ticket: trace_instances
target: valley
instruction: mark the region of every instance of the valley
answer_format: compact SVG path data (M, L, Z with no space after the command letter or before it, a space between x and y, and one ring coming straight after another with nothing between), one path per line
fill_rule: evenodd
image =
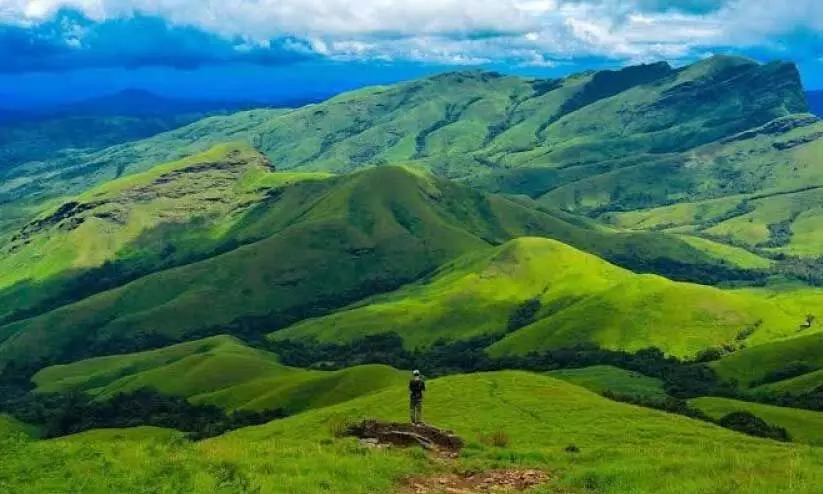
M95 137L63 135L65 124L2 123L15 128L0 139L0 457L0 491L17 492L93 492L401 493L414 479L535 468L545 481L528 492L611 493L817 492L823 472L823 227L823 127L814 93L806 93L795 65L722 55L678 67L663 62L542 79L471 70L444 73L392 85L368 87L295 108L260 108L138 126L86 111L90 124L74 122ZM426 379L424 421L456 432L466 444L455 458L344 438L341 429L360 420L407 421L409 374L419 368Z

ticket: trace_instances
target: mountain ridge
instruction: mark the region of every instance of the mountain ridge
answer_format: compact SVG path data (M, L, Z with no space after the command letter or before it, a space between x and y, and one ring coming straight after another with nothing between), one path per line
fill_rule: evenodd
M384 164L401 164L431 171L494 192L529 195L547 205L594 216L611 211L639 210L676 203L758 192L773 187L771 175L782 176L781 168L794 161L814 169L808 150L823 141L823 124L812 123L800 129L774 126L770 135L761 139L728 142L724 140L782 119L801 118L809 110L796 67L786 63L759 64L744 58L718 56L676 70L663 63L576 75L556 80L528 79L488 72L469 71L443 74L390 86L378 86L345 93L324 102L293 110L257 110L209 119L142 141L50 163L45 169L22 168L0 194L7 201L22 196L45 199L56 194L79 193L98 182L147 169L153 165L203 151L217 142L245 140L265 153L279 169L343 172ZM762 168L750 172L737 157L743 153L757 155ZM59 193L49 184L60 183Z

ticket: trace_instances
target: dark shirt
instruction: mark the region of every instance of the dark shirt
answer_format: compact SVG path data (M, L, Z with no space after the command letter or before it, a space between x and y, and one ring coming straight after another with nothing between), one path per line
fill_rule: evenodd
M417 401L422 400L425 389L425 382L421 379L414 379L410 381L409 386L410 396L412 400Z

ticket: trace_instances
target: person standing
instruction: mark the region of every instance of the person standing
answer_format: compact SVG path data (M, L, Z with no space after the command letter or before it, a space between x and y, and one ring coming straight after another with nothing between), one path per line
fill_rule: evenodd
M423 379L419 370L414 370L412 379L409 384L410 400L410 416L412 424L422 424L422 409L423 395L426 389Z

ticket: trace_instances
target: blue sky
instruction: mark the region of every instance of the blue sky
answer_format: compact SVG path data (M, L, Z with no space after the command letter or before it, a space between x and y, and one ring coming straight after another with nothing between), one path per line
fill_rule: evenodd
M808 89L823 88L823 0L794 0L786 8L771 0L135 0L0 0L0 107L36 105L90 97L136 86L164 94L200 98L274 100L284 97L321 96L368 84L386 83L455 68L479 67L529 75L556 76L578 71L661 60L683 65L714 53L735 53L762 60L780 59L797 61Z

